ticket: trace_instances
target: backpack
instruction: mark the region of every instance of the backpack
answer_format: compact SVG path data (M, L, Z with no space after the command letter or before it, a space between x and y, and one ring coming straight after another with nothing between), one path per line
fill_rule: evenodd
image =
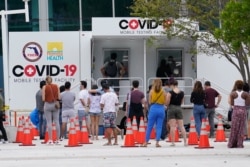
M117 66L117 62L116 61L114 62L110 61L106 67L105 70L107 76L112 77L116 77L117 73L117 69L118 71Z

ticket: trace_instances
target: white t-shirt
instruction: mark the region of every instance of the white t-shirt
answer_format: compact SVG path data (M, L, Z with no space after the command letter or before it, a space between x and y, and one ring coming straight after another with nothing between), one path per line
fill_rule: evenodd
M85 105L84 107L80 99L83 99L85 104L86 105L88 101L89 95L88 90L86 89L84 89L80 91L79 94L79 105L78 109L81 110L85 110Z
M118 104L119 103L118 98L116 93L112 92L108 92L104 93L101 97L101 99L100 104L104 104L103 113L112 112L116 112L116 104Z

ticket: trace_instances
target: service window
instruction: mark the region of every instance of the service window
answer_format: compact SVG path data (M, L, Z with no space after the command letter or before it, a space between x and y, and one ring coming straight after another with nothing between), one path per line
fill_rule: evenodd
M168 49L162 48L164 49L157 49L157 66L159 67L163 59L164 60L165 60L167 68L170 68L166 71L169 71L168 74L174 77L182 77L182 69L183 71L182 64L182 58L183 50L181 49ZM170 77L169 75L168 77Z
M128 76L129 78L129 66L128 68L129 60L129 49L104 49L104 61L103 63L107 62L111 59L110 58L111 53L115 53L117 54L117 58L116 60L120 62L124 67L125 69L125 73L123 77L127 78Z

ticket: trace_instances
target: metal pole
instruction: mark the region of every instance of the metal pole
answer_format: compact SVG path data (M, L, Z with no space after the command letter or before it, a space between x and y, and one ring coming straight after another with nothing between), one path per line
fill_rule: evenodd
M146 58L146 40L145 37L143 40L144 44L143 45L144 49L143 47L144 57L144 93L146 96L147 88L147 66L146 61L147 63Z
M82 31L82 2L83 1L79 0L79 17L80 27L80 31Z
M17 10L9 10L3 11L5 10L0 11L1 19L1 24L2 32L1 30L2 36L2 43L3 57L3 61L4 79L4 91L5 105L8 106L9 106L10 99L9 94L9 56L8 48L9 50L8 41L8 37L7 20L7 16L10 14L17 14L24 13L26 18L26 22L30 21L29 20L28 9L28 1L30 0L23 0L23 1L25 4L25 9ZM6 0L5 2L7 2ZM5 5L6 7L6 4Z
M112 16L115 17L115 0L112 0Z

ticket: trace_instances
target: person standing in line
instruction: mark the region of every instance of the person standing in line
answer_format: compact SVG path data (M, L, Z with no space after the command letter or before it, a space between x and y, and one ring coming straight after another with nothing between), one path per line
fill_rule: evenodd
M215 89L211 88L211 83L208 81L207 80L204 84L205 92L205 102L206 106L205 111L205 118L208 118L209 123L210 127L210 133L209 137L211 138L214 137L214 124L215 108L217 108L219 105L222 98L222 97ZM216 100L215 100L217 97L217 102L215 103Z
M59 118L59 108L58 110L55 106L57 100L58 102L60 98L60 93L59 88L57 85L52 83L52 78L51 76L47 76L46 79L46 84L42 89L42 98L45 103L44 104L44 113L46 118L48 131L49 140L48 140L47 144L53 144L52 137L52 122L54 122L56 126L56 129L57 139L55 142L55 144L59 144L60 131Z
M66 83L65 81L65 91L61 93L62 110L62 130L61 134L65 134L67 123L68 123L70 119L75 118L74 103L74 102L76 98L74 93L70 91L71 85L71 83L67 81ZM63 136L62 136L60 140L62 140L64 139Z
M105 131L105 135L107 136L107 143L104 144L104 146L108 146L112 145L111 141L112 135L113 133L114 137L115 141L114 141L113 145L118 145L118 142L116 128L116 116L117 118L116 108L119 104L118 97L116 93L110 91L109 89L109 85L107 84L103 84L102 87L105 93L101 96L100 105L100 106L103 111L103 119Z
M170 81L170 88L172 89L171 91L167 93L167 101L168 109L167 116L170 127L170 133L172 142L170 146L175 146L174 139L175 141L175 133L177 126L176 128L177 124L180 129L184 140L184 145L185 147L187 145L186 140L186 131L184 127L182 110L181 105L182 103L183 105L184 97L184 92L179 89L178 86L178 82L174 79Z
M2 117L5 117L4 108L3 110L4 106L4 99L2 95L2 89L0 89L0 130L2 134L3 139L0 141L0 144L4 143L2 144L8 143L8 139L5 128L4 129L3 121L6 119Z
M66 132L68 131L65 131L63 135L62 130L62 102L60 99L59 104L60 102L59 116L60 131L60 139L62 142L62 139L66 139L67 137ZM60 92L60 94L65 91L65 85L61 85L59 88Z
M123 65L118 61L116 60L117 58L117 54L115 53L111 53L110 58L110 60L104 64L102 68L100 70L104 78L110 78L108 79L109 83L110 84L108 85L113 87L115 92L119 95L119 89L120 91L119 84L119 79L116 78L120 77L124 77L123 76L125 73L125 69Z
M244 139L245 123L246 119L246 106L250 105L250 98L249 93L243 91L243 87L244 83L242 80L236 80L235 82L233 91L230 93L229 98L229 104L233 107L232 120L231 126L231 130L228 143L228 148L242 148L244 147L243 143Z
M44 139L45 138L46 128L46 120L44 112L44 102L42 98L42 90L43 86L47 85L46 84L46 80L45 82L44 80L40 82L40 88L37 92L35 98L36 96L36 107L38 111L39 115L39 133L40 139Z
M246 133L246 137L245 141L250 141L250 105L247 105L246 108L247 115L246 118L246 131L245 129ZM248 83L244 83L243 90L244 91L248 93L250 93L249 90L250 92L250 88Z
M149 94L149 104L150 106L148 118L148 123L146 131L146 142L142 144L142 147L147 147L147 145L150 139L150 134L155 123L156 125L156 147L161 147L161 145L159 143L161 135L162 125L163 121L165 117L165 107L164 107L167 103L167 99L166 94L162 87L162 80L160 79L155 79L152 87Z
M128 115L131 120L133 120L134 115L136 118L137 126L139 129L140 119L140 118L145 116L145 112L147 109L147 102L145 96L143 92L139 90L139 82L138 80L134 80L132 83L133 89L130 94L130 104L128 104L129 97L127 97L127 103L129 106L129 111ZM143 108L144 106L144 110Z
M91 121L91 126L92 138L90 139L94 140L94 137L96 140L100 140L98 139L99 125L99 120L101 115L101 111L100 104L101 94L99 93L92 93L89 95L90 103L90 108L89 112ZM97 85L93 85L91 89L96 89L98 88Z
M167 113L167 109L168 109L166 105L165 108L165 117L163 121L162 130L161 139L164 140L166 139L164 138L166 138L169 131L168 128ZM166 94L167 93L171 91L170 85L168 80L166 80L165 84L164 82L164 86L163 88Z
M89 99L89 93L87 89L87 82L85 81L80 81L80 91L78 96L79 98L78 115L80 129L82 126L82 122L83 118L85 118L87 126L87 129L90 136L91 133L90 128L89 111L88 112L90 102Z
M192 93L191 92L190 102L194 104L193 109L193 114L195 122L196 131L198 135L198 138L200 135L201 127L202 123L202 119L206 118L205 117L205 107L204 109L205 101L205 93L203 89L202 84L200 81L196 81L194 85Z

